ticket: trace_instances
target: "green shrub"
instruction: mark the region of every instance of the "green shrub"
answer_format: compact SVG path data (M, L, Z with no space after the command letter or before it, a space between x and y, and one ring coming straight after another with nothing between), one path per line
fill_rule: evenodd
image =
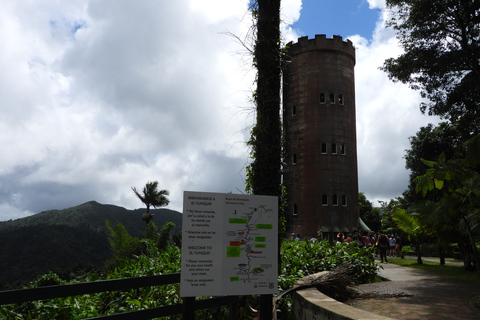
M297 280L308 275L324 271L328 271L333 269L346 261L350 261L355 266L356 276L353 280L357 283L366 283L374 280L378 267L374 260L373 248L359 247L352 243L348 244L331 245L326 241L313 243L305 241L298 241L284 240L281 247L281 264L280 273L278 279L279 291L282 292L292 287ZM292 299L289 297L284 297L277 305L278 319L291 319Z
M411 246L405 245L406 246L402 246L401 250L403 255L406 255L415 254L415 248Z
M179 303L181 299L179 295L179 283L165 286L148 287L120 292L109 292L31 302L20 305L11 305L0 307L0 316L6 319L22 319L26 320L39 319L82 319ZM278 278L279 292L289 289L296 280L310 274L332 269L346 261L350 261L357 270L355 279L356 283L364 283L373 279L378 268L374 261L372 249L359 248L352 244L330 245L327 241L315 243L284 240L281 247L281 255L282 261ZM114 231L113 243L118 250L116 254L117 258L121 258L122 263L111 269L105 274L97 274L85 275L83 281L90 281L137 277L149 275L175 273L180 271L180 250L177 246L169 245L163 250L158 250L158 244L152 239L160 239L151 234L149 238L137 239L129 236L118 224ZM249 305L258 309L258 296L244 296L240 297L239 320L253 318ZM228 319L228 306L196 312L196 319ZM278 320L291 319L292 300L287 295L277 304ZM53 273L48 273L31 283L31 287L66 283L59 276ZM135 255L131 253L137 251L130 249L132 244L144 243L146 254ZM182 319L179 314L168 319ZM122 249L123 244L127 247ZM74 283L80 281L70 281Z
M425 257L439 257L439 248L437 244L431 243L423 243L425 244L421 244L421 255ZM450 244L445 248L444 249L444 253L446 257L454 257L454 252L458 252L460 251L458 245L459 244L453 243L455 244ZM411 246L402 246L402 253L405 255L416 255L416 251L415 247Z
M350 261L354 264L357 271L357 277L354 279L356 283L365 283L371 281L378 269L373 257L373 248L359 247L352 243L349 244L345 243L338 245L330 245L327 241L311 243L304 241L296 241L284 240L280 251L282 263L281 268L281 274L285 276L293 276L300 278L318 272L331 270L346 261Z
M138 255L145 251L144 245L139 238L134 237L130 236L128 232L124 226L119 222L113 227L110 222L106 220L106 224L108 232L108 239L113 255L113 259L119 262L125 259L131 258L135 255Z

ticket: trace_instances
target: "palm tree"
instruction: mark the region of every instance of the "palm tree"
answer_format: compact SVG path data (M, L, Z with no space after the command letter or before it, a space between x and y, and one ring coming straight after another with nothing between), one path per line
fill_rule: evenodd
M408 212L404 209L396 208L392 215L393 220L397 223L398 227L407 235L408 240L415 243L416 252L417 256L417 264L423 264L421 256L421 247L420 245L422 236L425 232L421 221L416 214L412 214Z
M425 200L414 203L409 209L417 214L417 216L430 232L430 238L435 240L437 246L440 259L440 264L445 265L445 253L450 243L458 242L461 238L461 236L458 231L457 224L451 212L439 202Z
M147 182L145 186L143 187L142 194L134 187L131 188L135 194L146 206L146 212L142 215L142 219L146 222L147 226L153 216L150 212L150 206L155 208L165 206L169 204L169 201L167 197L169 194L169 190L158 190L158 181L153 182Z

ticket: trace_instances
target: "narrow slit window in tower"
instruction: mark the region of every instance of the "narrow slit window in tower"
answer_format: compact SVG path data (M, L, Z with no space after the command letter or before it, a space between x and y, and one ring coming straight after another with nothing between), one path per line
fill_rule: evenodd
M293 105L292 108L292 116L295 115L296 115L296 105Z
M325 98L325 94L324 93L320 93L320 104L325 104L326 102Z
M295 216L299 215L298 214L297 204L294 204L293 209L293 215Z
M347 198L345 194L343 195L342 196L342 204L343 206L347 206Z
M322 204L323 206L327 206L328 204L328 196L325 194L323 194L322 199Z
M331 147L332 145L332 154L337 154L337 148L336 143L332 143Z
M335 96L332 92L330 95L330 99L329 100L331 104L335 104Z
M293 165L297 164L297 156L298 155L294 154L292 156L292 163Z
M322 143L321 148L321 152L322 154L326 154L327 152L327 148L326 143Z
M332 198L332 202L333 206L338 206L338 198L336 194L333 194Z
M340 94L338 96L338 101L339 105L344 105L344 101L343 96L344 95Z
M345 155L346 153L345 145L343 144L341 144L340 147L340 151L342 155Z

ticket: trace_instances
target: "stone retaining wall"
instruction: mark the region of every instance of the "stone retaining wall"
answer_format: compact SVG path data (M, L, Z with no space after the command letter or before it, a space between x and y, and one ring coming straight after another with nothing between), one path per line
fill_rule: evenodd
M342 303L325 295L314 288L312 288L296 291L293 298L293 311L295 320L395 320L392 318L386 317L362 310L353 307ZM306 279L319 276L322 273L319 273L300 280L297 284L305 283Z

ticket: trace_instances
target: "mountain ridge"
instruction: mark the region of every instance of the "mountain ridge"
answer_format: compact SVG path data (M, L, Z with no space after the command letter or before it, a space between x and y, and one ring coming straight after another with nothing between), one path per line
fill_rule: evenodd
M14 287L31 279L35 276L53 269L62 269L75 268L79 266L85 267L90 265L102 266L111 256L108 240L106 223L107 219L114 226L118 221L124 226L131 236L141 237L146 228L146 224L140 219L145 209L130 210L110 204L101 204L95 201L90 201L80 205L59 210L48 210L23 218L0 222L0 286L0 290L4 287ZM153 221L159 229L168 221L173 222L176 226L171 234L180 234L182 217L181 213L170 209L154 209L149 211L154 215Z

